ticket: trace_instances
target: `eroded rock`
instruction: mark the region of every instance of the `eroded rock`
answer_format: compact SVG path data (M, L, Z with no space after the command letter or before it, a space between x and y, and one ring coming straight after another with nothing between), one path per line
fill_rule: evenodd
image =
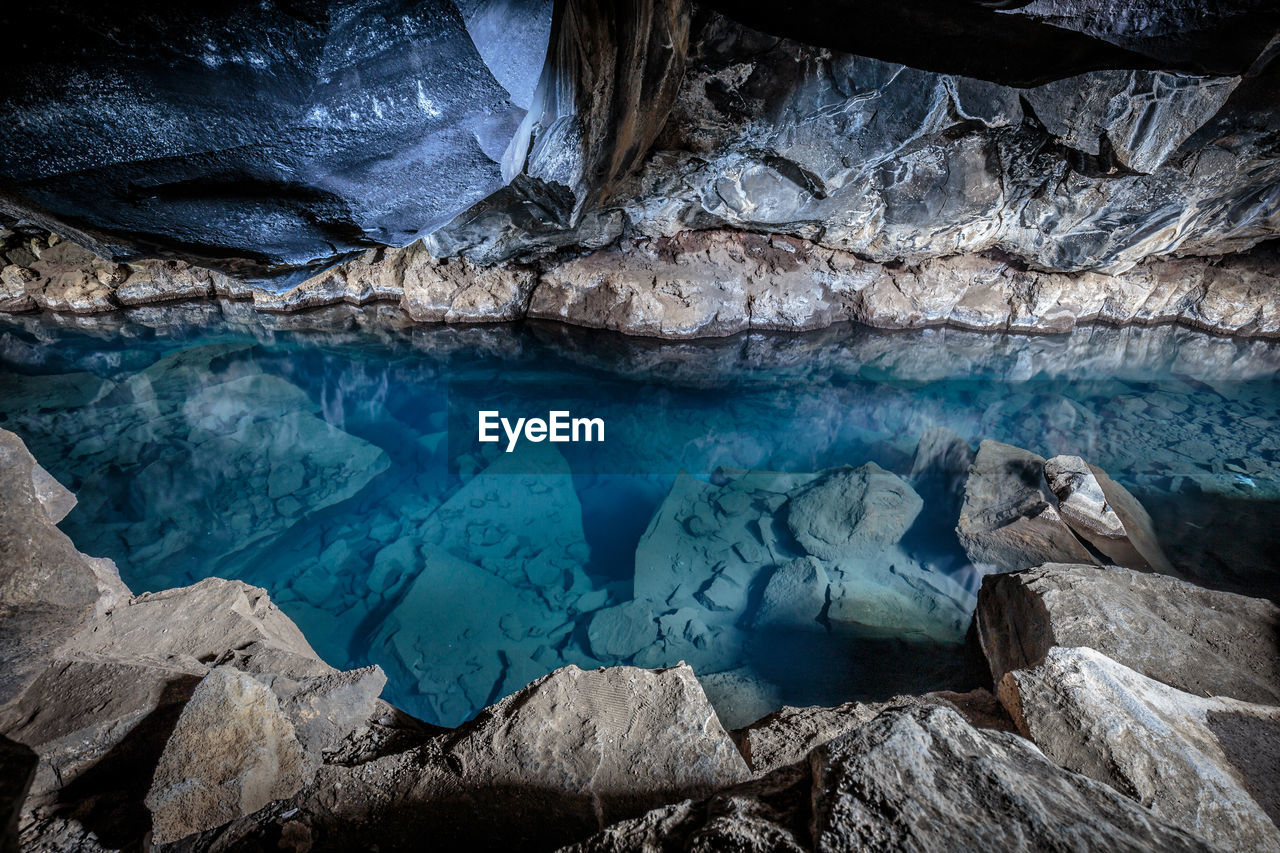
M1058 510L1062 517L1077 534L1117 565L1162 572L1172 572L1172 566L1159 546L1150 517L1138 501L1125 489L1100 470L1077 456L1057 456L1045 462L1045 476L1050 488L1058 499Z
M993 565L1004 570L1020 569L1049 562L1094 563L1094 558L1062 519L1044 485L1044 458L1028 451L990 440L983 440L980 445L965 485L965 497L956 531L962 545L973 562Z
M998 685L999 695L1021 732L1058 764L1104 783L1131 797L1169 821L1221 848L1235 850L1273 850L1280 846L1280 833L1274 821L1280 814L1280 791L1275 784L1274 765L1280 754L1280 708L1188 694L1143 676L1090 648L1054 647L1039 666L1007 672Z
M197 687L181 713L161 756L145 802L153 817L153 839L158 843L169 843L199 831L210 829L254 812L271 801L293 796L314 774L316 767L308 758L273 691L250 675L220 666L209 671Z
M778 769L754 782L728 789L702 802L676 804L614 826L572 849L579 851L627 851L657 849L717 849L841 851L863 849L1001 849L1030 851L1056 848L1067 840L1082 847L1135 851L1157 849L1210 851L1209 845L1102 784L1059 767L1017 735L974 729L952 708L925 706L891 708L813 751L805 763Z
M812 555L825 559L835 559L855 552L881 548L895 544L903 537L923 508L923 501L904 480L872 463L860 467L839 469L828 473L789 498L787 516L788 527L802 547Z
M977 631L996 683L1009 671L1039 666L1055 646L1087 646L1140 673L1196 696L1227 696L1252 702L1280 705L1280 662L1276 654L1280 628L1280 608L1269 601L1205 589L1167 576L1119 568L1082 565L1047 564L1030 570L986 577L978 598Z

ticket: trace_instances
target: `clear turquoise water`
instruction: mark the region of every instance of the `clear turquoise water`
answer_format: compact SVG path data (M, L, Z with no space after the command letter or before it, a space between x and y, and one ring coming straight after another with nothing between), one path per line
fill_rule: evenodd
M286 318L258 318L236 306L190 305L88 321L29 316L0 320L0 425L21 435L44 466L80 497L63 527L84 552L113 558L134 591L161 589L219 575L265 587L329 662L342 668L379 662L390 675L386 698L434 724L456 725L484 704L561 665L692 663L726 719L737 724L776 706L881 698L904 690L974 687L983 678L955 629L927 620L893 630L842 632L827 622L762 626L755 614L778 556L802 553L768 517L769 489L748 492L746 516L723 500L739 469L806 474L870 461L909 479L916 442L926 428L945 425L973 443L989 437L1049 455L1074 452L1105 468L1144 502L1178 571L1202 584L1276 598L1280 591L1280 343L1220 339L1178 328L1090 329L1048 338L946 332L882 333L848 326L806 335L745 335L719 342L671 344L554 327L403 328L392 309L326 311ZM957 503L942 483L916 479L925 509L885 561L927 578L940 612L966 607L980 578L954 539ZM512 455L474 440L479 409L529 418L557 408L606 420L603 444L526 445ZM733 547L759 550L755 535L776 551L743 558L732 602L708 605L709 588L648 595L607 633L601 611L629 601L668 565L712 579ZM710 510L701 529L692 518L700 500Z

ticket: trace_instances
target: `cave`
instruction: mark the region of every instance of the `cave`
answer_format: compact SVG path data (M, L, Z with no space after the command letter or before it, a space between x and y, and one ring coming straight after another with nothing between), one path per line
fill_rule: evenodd
M682 850L1280 850L1280 10L1264 0L880 0L776 3L663 0L230 0L195 5L59 0L0 8L0 476L0 847L17 851Z

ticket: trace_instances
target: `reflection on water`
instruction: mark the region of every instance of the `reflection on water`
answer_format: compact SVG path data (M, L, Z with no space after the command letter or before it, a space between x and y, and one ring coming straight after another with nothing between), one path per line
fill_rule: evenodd
M711 343L663 343L549 326L467 328L401 327L394 311L339 309L265 320L232 304L152 308L98 320L28 316L0 320L0 425L21 434L43 465L79 494L80 504L63 526L83 551L113 558L135 591L183 585L213 574L263 585L334 666L383 665L390 679L386 698L432 722L455 725L485 704L562 665L692 663L731 726L785 704L828 703L938 687L966 689L979 679L962 647L979 577L955 541L956 483L912 468L918 438L930 427L946 427L971 442L993 437L1046 455L1077 453L1108 470L1145 503L1179 571L1207 585L1278 597L1280 568L1272 541L1280 503L1280 343L1219 339L1177 328L1083 330L1063 337L1007 337L948 331L882 333L845 327L807 335L748 335ZM521 444L514 454L474 440L478 409L529 418L558 408L606 420L606 441L596 444Z

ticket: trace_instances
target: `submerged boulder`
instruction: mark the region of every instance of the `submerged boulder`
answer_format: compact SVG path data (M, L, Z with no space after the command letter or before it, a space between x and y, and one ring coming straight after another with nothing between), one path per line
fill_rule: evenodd
M1076 533L1115 564L1131 568L1165 572L1172 572L1172 566L1161 550L1155 535L1150 517L1141 505L1130 493L1095 466L1090 465L1078 456L1057 456L1045 462L1045 478L1059 502L1058 507L1061 516Z
M1280 850L1280 831L1274 821L1280 814L1280 788L1276 786L1275 769L1280 753L1280 708L1192 695L1143 676L1090 648L1054 647L1039 666L1007 672L998 685L999 695L1021 732L1058 764L1102 782L1131 797L1172 823L1226 850Z
M822 616L827 604L830 581L822 562L814 557L806 557L789 562L777 568L770 577L755 613L754 624L758 627L783 626L823 631Z
M788 528L807 552L822 559L835 559L855 552L886 547L900 541L923 508L923 500L904 480L871 462L858 468L840 468L827 473L789 497L787 515Z
M964 500L956 531L962 545L973 563L993 565L1002 570L1022 569L1048 562L1095 563L1094 558L1061 517L1044 485L1044 458L1024 449L985 439L980 445L965 485Z
M1280 705L1280 657L1276 654L1280 628L1280 607L1269 601L1205 589L1178 579L1116 567L1048 564L1037 568L985 578L978 599L977 632L997 684L1006 672L1038 666L1055 646L1087 646L1144 675L1194 695L1228 696L1246 701Z

